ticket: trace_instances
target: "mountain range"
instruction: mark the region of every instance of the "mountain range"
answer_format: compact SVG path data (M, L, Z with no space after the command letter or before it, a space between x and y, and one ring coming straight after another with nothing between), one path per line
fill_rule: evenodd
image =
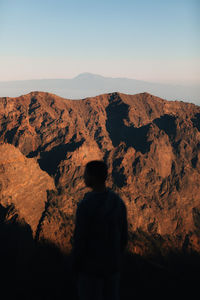
M93 97L102 94L114 92L118 92L132 94L147 92L162 98L170 100L178 100L188 102L192 102L200 106L200 86L196 85L191 86L183 85L163 84L159 83L147 82L133 79L123 78L111 78L89 73L83 73L72 79L52 79L30 80L4 82L0 82L0 97L10 96L11 97L16 97L35 91L40 91L52 93L68 99L81 99L87 97Z
M200 107L193 104L176 101L167 101L147 93L128 95L120 93L111 93L75 101L63 98L49 93L39 92L32 92L26 95L14 98L8 97L0 98L0 205L5 208L12 206L11 215L8 209L7 220L15 214L30 226L34 239L38 241L45 239L54 243L64 252L70 252L71 242L74 226L74 220L77 204L88 190L84 185L83 178L84 167L87 162L94 159L102 159L107 163L109 172L108 185L122 197L127 207L129 228L129 252L145 255L151 255L160 253L164 255L170 251L200 252L200 203L199 199L200 185Z

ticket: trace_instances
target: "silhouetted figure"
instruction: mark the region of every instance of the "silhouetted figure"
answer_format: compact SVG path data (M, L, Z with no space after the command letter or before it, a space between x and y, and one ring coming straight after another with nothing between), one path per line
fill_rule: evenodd
M120 272L123 254L127 244L128 235L127 224L127 216L126 207L124 203L117 194L106 188L105 182L107 177L107 167L105 163L101 161L91 161L86 166L84 174L85 185L92 189L92 192L85 194L84 198L78 205L76 215L76 222L74 234L73 249L73 264L78 276L78 289L79 299L83 300L98 300L102 299L119 300Z

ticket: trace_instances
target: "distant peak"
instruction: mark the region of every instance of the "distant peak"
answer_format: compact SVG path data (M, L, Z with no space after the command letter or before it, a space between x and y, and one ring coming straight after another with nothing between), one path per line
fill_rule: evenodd
M105 78L103 76L96 74L85 72L86 73L82 73L75 77L74 79L94 79Z

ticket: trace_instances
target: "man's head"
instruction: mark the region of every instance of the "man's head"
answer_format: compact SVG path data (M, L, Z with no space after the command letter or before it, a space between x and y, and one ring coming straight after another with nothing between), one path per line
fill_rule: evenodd
M84 177L85 185L92 188L96 186L104 185L107 178L108 173L108 169L106 164L103 161L96 160L88 162L85 168Z

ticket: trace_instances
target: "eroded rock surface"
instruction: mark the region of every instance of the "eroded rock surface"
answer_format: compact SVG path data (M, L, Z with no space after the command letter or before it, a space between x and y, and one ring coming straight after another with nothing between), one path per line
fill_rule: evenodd
M0 142L12 144L21 151L15 170L9 171L14 174L16 178L10 186L8 194L19 207L23 216L37 233L37 238L47 238L55 242L63 249L70 249L74 218L77 202L87 190L84 186L82 176L85 164L91 159L103 159L107 162L109 169L108 185L119 193L127 205L128 213L131 251L142 254L157 251L166 251L173 249L188 251L192 249L200 252L200 129L200 107L188 103L167 101L146 93L135 95L128 95L117 93L108 94L76 101L64 99L48 93L35 92L16 98L0 98ZM57 190L48 194L48 201L42 193L54 189L53 179ZM16 196L20 187L24 187L24 197ZM25 172L23 177L22 165L31 172ZM33 192L28 194L32 186ZM7 159L4 153L4 161Z
M26 223L30 225L35 236L37 227L40 220L45 209L45 205L47 202L47 196L48 190L55 189L54 181L46 172L42 171L37 163L34 159L29 159L24 156L19 150L12 145L4 144L0 146L0 204L4 207L14 206L16 213L18 213L21 219L24 219Z

